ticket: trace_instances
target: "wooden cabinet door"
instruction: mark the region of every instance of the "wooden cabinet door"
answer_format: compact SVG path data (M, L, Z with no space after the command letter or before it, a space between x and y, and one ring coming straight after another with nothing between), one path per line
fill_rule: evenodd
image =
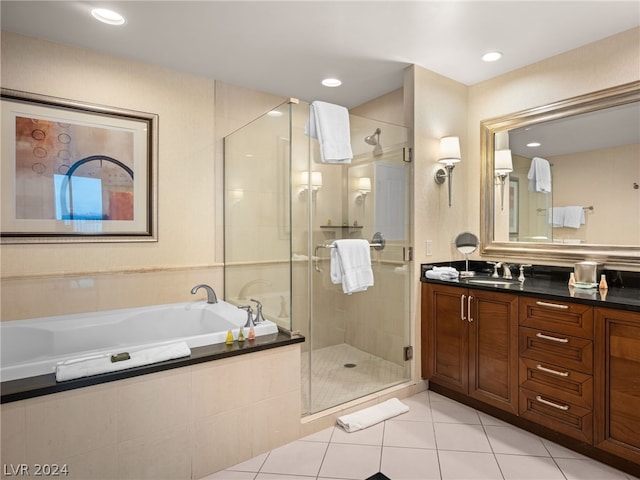
M478 290L469 290L467 300L470 307L468 322L469 332L469 396L514 414L518 413L518 300L516 295Z
M467 394L468 377L468 325L466 314L467 289L433 284L423 284L423 314L422 335L423 377L443 386L462 393Z
M600 308L595 308L595 334L594 338L595 358L594 382L595 386L595 442L597 447L630 460L640 465L640 313Z

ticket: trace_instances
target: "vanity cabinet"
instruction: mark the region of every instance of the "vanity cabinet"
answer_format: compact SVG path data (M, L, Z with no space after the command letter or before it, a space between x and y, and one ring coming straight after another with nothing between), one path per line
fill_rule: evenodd
M422 283L422 343L423 347L422 364L423 377L434 383L438 384L514 414L518 413L518 393L517 296L512 294L427 283Z
M520 390L519 415L524 418L587 443L591 443L593 438L593 306L546 300L538 298L519 297L519 348L520 352L519 367Z
M596 401L595 434L595 444L598 448L640 464L640 313L634 312L601 308L595 308L595 330L596 374L595 397Z

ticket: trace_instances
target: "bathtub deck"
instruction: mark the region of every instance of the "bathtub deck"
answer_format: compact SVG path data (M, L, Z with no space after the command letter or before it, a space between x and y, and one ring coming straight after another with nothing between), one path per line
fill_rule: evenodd
M56 382L55 373L8 381L0 383L1 400L2 404L26 399L85 387L182 367L255 352L304 342L305 338L301 336L292 337L285 333L279 332L276 334L260 336L253 341L248 340L241 344L236 342L232 345L218 344L192 348L191 356L182 358L129 369L62 382Z

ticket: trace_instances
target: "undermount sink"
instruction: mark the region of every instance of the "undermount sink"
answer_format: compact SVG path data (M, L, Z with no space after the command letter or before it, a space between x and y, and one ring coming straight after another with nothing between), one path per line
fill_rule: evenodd
M475 284L490 285L501 285L505 286L512 285L516 285L520 283L517 279L488 278L484 277L485 278L470 278L466 279L467 283Z

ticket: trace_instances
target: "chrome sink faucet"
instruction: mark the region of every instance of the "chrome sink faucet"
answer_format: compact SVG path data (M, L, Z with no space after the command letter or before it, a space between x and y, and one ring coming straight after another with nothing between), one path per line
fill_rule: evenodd
M207 303L210 304L214 304L218 302L217 297L213 289L208 285L204 284L201 284L194 286L191 291L191 294L195 294L200 288L204 288L207 293Z
M512 273L510 269L509 264L505 262L502 263L503 271L503 278L506 279L512 279Z

